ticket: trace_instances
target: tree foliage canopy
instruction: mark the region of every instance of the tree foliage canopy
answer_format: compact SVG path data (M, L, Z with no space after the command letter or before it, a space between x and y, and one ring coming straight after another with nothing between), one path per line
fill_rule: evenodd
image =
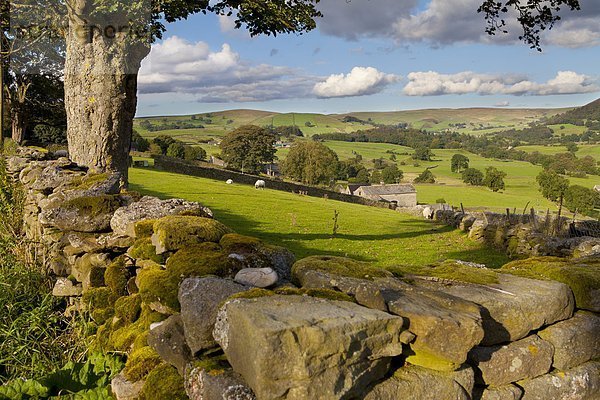
M555 23L562 18L558 15L562 8L566 8L572 11L576 10L580 10L579 0L485 0L479 8L477 12L484 13L488 24L486 30L489 35L494 35L498 32L507 33L506 15L515 12L517 21L521 26L523 31L519 38L532 48L541 51L540 38L540 32L553 27Z
M483 184L484 179L484 175L480 170L473 168L466 168L462 173L462 179L464 183L475 186L482 186Z
M594 214L596 208L600 203L600 194L592 189L577 185L572 185L565 191L564 202L565 206L571 211L590 216Z
M308 141L299 141L292 146L286 158L282 163L282 172L287 176L295 180L308 184L319 184L330 185L335 178L339 170L337 154L332 150L320 142Z
M451 160L451 171L454 172L459 172L459 173L463 170L469 168L469 158L461 154L454 154Z
M230 168L250 173L257 173L261 171L264 164L274 162L276 150L274 146L276 139L275 135L270 132L267 129L252 125L246 125L240 127L226 135L222 141L220 146L222 151L221 155L223 160L227 163Z
M486 167L486 172L484 180L484 185L491 189L494 193L505 188L505 184L503 178L506 177L506 172L501 171L494 167Z
M540 191L544 197L552 201L556 201L562 196L563 196L569 187L569 182L566 178L562 177L554 171L550 170L545 170L540 172L536 178Z

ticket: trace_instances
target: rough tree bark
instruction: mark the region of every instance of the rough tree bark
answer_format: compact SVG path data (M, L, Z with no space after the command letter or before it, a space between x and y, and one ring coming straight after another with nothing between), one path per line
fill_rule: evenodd
M11 119L12 139L16 144L22 144L25 138L25 119L22 114L18 109L21 105L15 105L12 111L11 115Z
M99 172L112 171L121 172L124 185L127 181L128 156L137 101L137 75L142 59L147 56L150 50L150 41L136 40L124 27L128 26L128 18L111 15L108 19L94 14L93 0L73 0L68 2L68 12L69 24L66 39L67 48L65 67L65 103L67 118L67 133L70 157L76 162Z

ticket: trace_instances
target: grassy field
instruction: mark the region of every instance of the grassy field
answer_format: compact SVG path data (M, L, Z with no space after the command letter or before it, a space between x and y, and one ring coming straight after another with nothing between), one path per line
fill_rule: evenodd
M457 206L461 203L468 209L488 209L503 212L506 208L515 209L522 211L529 201L529 206L541 211L548 209L556 212L557 206L540 195L535 178L542 171L542 167L526 162L489 159L461 150L434 150L433 161L425 162L420 160L417 167L410 155L414 151L406 147L388 144L360 143L326 141L325 144L334 150L342 160L354 157L352 150L363 156L363 162L369 166L373 165L371 160L375 158L384 158L387 162L392 163L389 159L391 150L396 153L396 162L398 166L404 173L404 182L410 182L419 174L427 168L431 169L437 180L436 184L417 184L418 202L423 203L433 203L438 199L442 198L451 204ZM457 153L466 155L470 161L470 166L484 171L489 165L508 173L505 179L506 189L496 194L487 188L466 185L462 182L460 174L451 172L451 157ZM591 176L587 178L569 178L571 183L589 187L600 184L600 177ZM600 157L600 146L581 146L580 152L587 153L593 153L595 148ZM281 158L285 157L285 151L280 151L277 155ZM566 148L562 146L557 148L557 152L564 152Z
M567 152L566 147L554 145L550 146L536 145L532 145L530 146L520 146L516 149L521 150L528 152L532 152L536 151L545 154L550 154L550 155ZM598 161L600 161L600 145L587 145L578 145L578 151L574 154L578 157L592 156Z
M381 266L389 266L401 264L421 265L445 259L457 259L484 263L493 267L499 266L507 261L506 256L470 240L464 233L417 218L389 210L333 201L266 189L260 192L247 185L227 185L223 182L163 172L150 169L134 169L130 170L131 189L139 192L164 198L177 197L200 202L213 210L217 219L242 234L258 237L267 242L287 247L299 257L323 254L347 256L360 260L371 261ZM332 238L334 209L339 212L339 227L337 236Z

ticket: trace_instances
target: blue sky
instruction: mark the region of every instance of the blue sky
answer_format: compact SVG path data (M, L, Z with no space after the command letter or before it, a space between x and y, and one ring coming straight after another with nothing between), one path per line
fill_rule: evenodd
M341 113L355 111L382 111L425 108L494 107L560 107L581 105L600 97L600 23L600 1L582 0L582 12L566 15L553 30L543 36L543 53L530 49L517 39L518 27L509 26L511 34L492 37L485 35L483 17L475 12L481 0L322 0L320 7L324 14L316 30L306 34L250 38L245 31L232 29L232 19L213 15L196 15L187 20L168 25L164 40L155 44L140 73L138 115L188 114L238 108L248 108L287 112Z

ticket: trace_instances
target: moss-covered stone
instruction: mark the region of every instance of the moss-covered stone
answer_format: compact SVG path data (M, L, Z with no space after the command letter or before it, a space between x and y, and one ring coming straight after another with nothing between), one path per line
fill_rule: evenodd
M573 292L576 302L577 308L600 312L600 258L596 257L583 258L579 259L567 259L552 257L534 257L528 259L511 262L505 265L501 268L500 272L507 273L527 278L543 280L554 280L565 284L569 286Z
M388 271L374 267L370 263L357 261L352 259L340 257L326 256L313 256L302 259L296 262L292 269L292 276L295 282L298 282L298 276L308 271L313 270L326 272L337 275L363 279L372 279L380 277L393 277L392 273Z
M143 301L148 304L157 302L175 311L179 310L178 293L178 286L182 279L175 275L165 270L149 269L144 268L138 273L137 282L138 280L139 291Z
M87 190L92 188L96 185L105 182L109 177L109 173L100 173L98 174L89 174L81 176L75 177L71 182L71 188L75 190Z
M95 216L113 213L120 205L119 197L115 195L99 195L97 196L89 196L77 197L67 201L63 205L64 208L72 208L77 209L80 215L85 216Z
M108 266L104 272L104 281L109 288L118 296L125 296L127 293L127 283L130 277L130 274L126 267L124 257L118 257Z
M143 379L154 369L161 364L162 360L156 351L149 346L145 346L132 352L128 358L123 373L128 380L132 382L136 382Z
M167 317L157 312L152 311L148 306L142 305L140 316L134 323L121 325L113 326L108 329L108 339L106 342L106 349L110 351L117 351L126 352L130 350L139 337L148 332L151 324L162 321ZM136 346L137 349L143 346Z
M165 255L159 255L156 253L156 249L149 237L143 237L145 238L138 239L130 249L129 247L128 254L129 256L137 260L151 260L159 264L164 264L165 260Z
M456 281L463 282L487 285L491 284L495 284L499 282L497 273L493 270L471 266L451 260L448 260L441 263L422 266L399 266L388 268L398 277L403 277L407 275L427 276Z
M120 297L116 302L114 306L115 315L123 320L128 323L133 323L139 318L141 311L142 300L140 294L136 294L128 296Z
M167 364L162 364L149 373L144 384L142 391L143 400L187 400L188 398L185 391L183 378L178 374L177 369Z
M87 290L83 293L82 300L83 304L87 306L90 310L99 309L103 309L108 308L113 306L118 297L112 292L110 288L106 287L101 287L97 288L91 288Z
M263 244L259 239L238 234L234 233L230 233L223 236L219 242L225 252L240 253L242 254L256 252Z
M218 376L231 369L231 367L227 360L226 356L223 354L216 355L218 356L203 357L198 360L192 362L192 368L197 369L203 370L209 374L213 376Z
M298 288L287 287L283 288L275 289L275 294L288 295L303 295L330 300L339 301L356 302L354 298L347 294L338 291L327 289L316 289Z
M154 225L156 221L155 219L147 219L134 223L134 233L136 238L150 238L154 232Z
M184 248L190 245L197 244L204 242L213 242L218 243L225 234L232 233L232 230L214 219L192 216L184 216L178 215L164 217L155 222L153 229L152 242L156 247L158 253L177 250Z
M265 297L270 296L274 296L276 293L270 290L259 288L252 288L252 289L245 291L237 293L229 297L224 303L229 300L236 299L249 299Z
M98 324L103 324L115 315L115 310L111 307L106 307L108 308L98 309L93 309L90 314L91 318Z

